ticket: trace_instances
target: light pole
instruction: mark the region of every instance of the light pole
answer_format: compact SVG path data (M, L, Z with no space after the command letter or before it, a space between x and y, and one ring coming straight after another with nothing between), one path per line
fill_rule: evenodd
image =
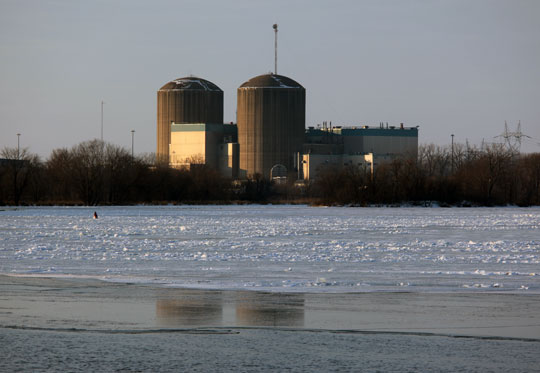
M451 134L451 162L452 172L454 172L454 134Z
M275 69L274 74L277 75L277 43L278 25L276 24L274 24L273 27L275 34Z
M17 133L17 160L19 160L20 156L20 138L21 134L19 133Z
M134 138L135 130L131 130L132 144L131 151L132 161L134 158Z

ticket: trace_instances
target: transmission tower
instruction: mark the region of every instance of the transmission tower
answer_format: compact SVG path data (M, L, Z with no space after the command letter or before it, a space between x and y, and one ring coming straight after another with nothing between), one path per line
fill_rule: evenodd
M519 154L521 149L522 138L528 138L532 139L531 137L521 132L521 124L519 120L515 131L511 132L508 128L508 124L505 120L504 130L502 134L495 137L499 138L503 138L506 146L512 153Z

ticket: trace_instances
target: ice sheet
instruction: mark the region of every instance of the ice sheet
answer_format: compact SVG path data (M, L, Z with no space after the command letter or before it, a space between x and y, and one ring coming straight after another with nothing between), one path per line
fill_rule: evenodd
M303 206L196 206L72 207L4 208L0 213L0 273L4 274L96 277L113 281L149 283L198 288L314 292L412 291L417 292L484 291L540 293L540 208L323 208ZM98 211L99 219L92 219L93 210Z

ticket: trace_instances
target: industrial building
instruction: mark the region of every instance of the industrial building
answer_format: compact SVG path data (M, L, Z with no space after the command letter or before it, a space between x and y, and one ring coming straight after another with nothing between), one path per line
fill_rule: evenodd
M398 127L385 125L381 123L376 127L366 125L353 127L332 126L326 122L317 128L313 127L309 127L306 132L305 146L303 147L304 153L326 153L361 154L371 153L400 156L408 155L416 158L418 150L418 127L405 127L402 122Z
M393 157L389 155L375 155L374 153L360 154L322 154L310 153L302 155L302 175L303 180L312 180L316 178L319 173L327 169L338 171L345 167L352 166L356 167L362 170L367 174L372 175L377 166L385 162L391 161Z
M180 78L166 84L158 91L157 136L157 159L167 161L171 167L188 168L195 164L205 164L218 170L226 177L244 179L258 175L270 179L296 179L313 180L325 166L337 170L348 165L361 167L372 173L378 165L398 157L417 158L418 146L418 127L393 126L389 125L345 127L324 123L316 127L305 128L305 117L306 95L305 88L293 79L278 74L265 74L253 78L242 84L237 90L237 124L223 124L223 91L216 85L204 79L193 77Z
M398 127L385 125L380 123L378 127L371 127L366 125L357 127L350 127L334 126L325 122L317 128L309 127L306 131L306 140L303 146L302 169L304 180L310 180L316 178L318 172L325 167L330 167L335 170L351 165L363 168L372 174L377 166L398 157L416 158L418 151L418 127L405 127L402 122Z

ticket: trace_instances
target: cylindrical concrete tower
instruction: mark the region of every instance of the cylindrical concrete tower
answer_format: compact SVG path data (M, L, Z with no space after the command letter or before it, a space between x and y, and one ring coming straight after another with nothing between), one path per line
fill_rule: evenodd
M255 77L240 86L237 93L238 99L237 111L238 139L240 150L240 173L246 176L260 174L265 178L270 178L270 170L277 165L284 165L289 173L295 169L295 154L302 151L305 129L305 89L297 82L287 77L273 74L268 74Z
M157 150L156 155L159 160L168 162L170 138L170 128L171 122L180 123L212 123L223 124L223 91L216 85L204 79L193 77L185 77L177 79L166 84L157 91Z

